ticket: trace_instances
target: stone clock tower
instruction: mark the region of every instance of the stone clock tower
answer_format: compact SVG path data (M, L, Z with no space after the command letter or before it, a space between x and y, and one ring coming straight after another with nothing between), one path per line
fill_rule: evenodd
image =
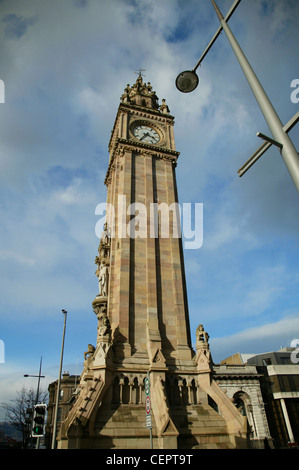
M245 436L244 419L213 379L212 364L207 334L200 324L196 332L196 351L192 350L183 256L177 207L178 200L175 171L179 153L175 150L174 133L174 118L164 100L160 106L150 83L144 83L140 73L135 84L125 88L117 113L109 145L110 158L105 183L107 187L107 205L106 218L96 260L99 292L91 305L98 319L97 342L95 346L88 345L79 389L68 417L62 424L58 439L58 448L150 448L150 433L153 447L162 449L189 448L228 448L238 446ZM148 376L150 383L150 400L146 409L145 380Z

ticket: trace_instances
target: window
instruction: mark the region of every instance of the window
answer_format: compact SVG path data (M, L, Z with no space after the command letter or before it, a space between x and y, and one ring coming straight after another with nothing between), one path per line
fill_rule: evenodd
M278 378L280 389L283 393L284 390L285 392L298 391L299 389L299 375L279 375Z
M271 358L264 358L262 361L264 366L271 365L272 363Z

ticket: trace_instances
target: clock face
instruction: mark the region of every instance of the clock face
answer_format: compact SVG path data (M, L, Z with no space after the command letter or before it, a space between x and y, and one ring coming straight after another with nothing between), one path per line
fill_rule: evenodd
M138 125L133 129L133 133L136 138L142 142L147 143L154 144L159 142L160 138L160 137L157 131L156 131L152 128L148 126L142 125Z

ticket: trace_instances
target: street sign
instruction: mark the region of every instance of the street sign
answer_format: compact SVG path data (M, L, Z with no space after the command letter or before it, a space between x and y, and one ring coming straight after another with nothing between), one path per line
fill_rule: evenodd
M150 384L149 379L147 376L145 379L145 393L146 397L149 397L150 395Z
M145 380L145 399L146 417L146 428L152 428L151 411L150 389L150 383L149 378L148 376Z
M146 414L148 417L151 413L151 405L149 396L147 396L146 399Z

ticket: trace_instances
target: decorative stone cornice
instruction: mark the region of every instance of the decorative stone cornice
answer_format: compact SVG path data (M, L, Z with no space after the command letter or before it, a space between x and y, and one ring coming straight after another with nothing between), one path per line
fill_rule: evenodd
M172 150L157 146L155 146L137 141L131 142L125 139L118 138L115 145L114 149L111 155L106 176L104 183L106 185L108 185L110 180L111 172L115 167L115 161L117 156L123 156L125 152L133 152L138 154L142 156L149 156L163 160L169 161L176 166L177 160L180 154L178 151Z
M119 109L125 112L129 112L135 115L138 115L147 118L147 120L150 116L152 119L156 119L163 122L168 121L174 121L174 116L169 114L165 114L163 113L159 110L146 108L147 107L137 106L133 104L121 103L120 102Z

